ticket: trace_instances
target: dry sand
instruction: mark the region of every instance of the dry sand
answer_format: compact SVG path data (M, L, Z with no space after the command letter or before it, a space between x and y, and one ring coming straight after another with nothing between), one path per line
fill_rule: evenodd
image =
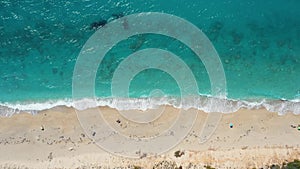
M300 159L300 131L290 126L300 124L300 115L287 114L283 116L279 116L275 113L269 112L263 109L255 110L241 110L237 112L223 115L216 130L209 140L202 144L199 141L199 136L202 126L207 115L206 113L199 111L194 127L185 139L178 145L169 151L157 156L148 157L144 155L139 159L125 158L113 155L99 148L87 135L81 127L74 109L65 107L56 107L49 110L43 111L36 115L31 115L27 113L23 113L9 117L0 117L0 168L116 168L130 168L137 169L138 167L145 168L173 168L177 167L188 168L202 168L206 165L218 168L260 168L271 164ZM163 129L167 129L174 119L176 119L178 109L171 107L166 107L164 114L149 125L144 126L143 130L137 130L136 123L130 123L118 115L117 110L106 107L100 108L108 122L117 130L121 133L127 135L133 134L147 136L152 135L156 135ZM183 152L181 157L175 157L175 151ZM230 123L234 124L233 128L228 127Z

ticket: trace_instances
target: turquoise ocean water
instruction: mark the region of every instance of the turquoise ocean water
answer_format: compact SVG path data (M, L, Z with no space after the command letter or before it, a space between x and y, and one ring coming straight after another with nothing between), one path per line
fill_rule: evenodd
M74 67L79 53L84 44L96 30L90 28L92 23L104 20L109 22L117 15L126 15L143 12L161 12L171 14L185 19L195 25L205 33L217 50L223 64L227 82L227 100L217 100L221 111L230 112L242 107L251 108L265 107L272 111L283 113L291 111L296 114L300 114L300 1L296 0L283 1L279 0L247 0L243 1L237 0L192 0L188 1L172 0L167 1L149 0L144 2L135 0L108 1L86 0L82 1L48 0L41 1L33 0L18 1L6 0L0 2L0 100L2 115L9 115L22 110L40 110L57 105L72 105L72 79ZM121 42L108 52L99 67L96 80L96 95L101 105L107 105L126 110L126 104L116 104L119 98L113 98L111 92L111 79L116 68L127 56L139 50L149 48L159 48L171 51L180 57L192 70L198 83L199 91L198 103L194 105L180 105L184 107L195 107L209 112L213 97L210 92L210 84L205 67L195 54L185 45L171 38L155 34L145 34L134 36ZM142 101L151 97L151 90L160 89L167 98L154 100L151 104L177 104L172 98L180 97L180 90L171 76L164 72L152 68L139 73L130 83L130 102L138 108L148 108Z

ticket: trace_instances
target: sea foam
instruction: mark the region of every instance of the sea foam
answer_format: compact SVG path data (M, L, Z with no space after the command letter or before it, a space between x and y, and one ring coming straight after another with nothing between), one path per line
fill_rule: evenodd
M120 110L127 110L136 109L144 111L148 109L154 109L160 106L172 106L176 108L181 108L186 110L192 108L198 109L208 113L212 112L231 113L235 112L242 108L247 109L257 109L264 108L269 111L278 113L279 115L283 115L289 112L296 114L300 114L300 100L268 100L264 99L260 100L238 100L219 98L210 97L204 96L199 96L195 97L177 98L172 97L134 98L101 98L89 99L87 98L79 100L66 99L62 100L54 100L43 102L10 103L1 103L0 108L1 116L10 116L14 114L17 114L23 111L35 114L43 110L50 109L57 106L62 106L73 107L78 110L83 110L100 106L106 106Z

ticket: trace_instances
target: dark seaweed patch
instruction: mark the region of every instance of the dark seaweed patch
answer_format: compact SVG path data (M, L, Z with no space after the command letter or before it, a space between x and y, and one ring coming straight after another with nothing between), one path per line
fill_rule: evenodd
M106 25L107 23L107 21L105 20L99 20L101 21L94 22L90 24L90 30L97 29Z
M52 72L53 74L57 74L58 70L58 68L52 68Z
M215 21L217 22L212 23L209 28L208 34L211 38L211 39L215 41L216 40L218 39L219 35L219 34L221 30L224 26L225 25L221 22L219 21Z
M237 45L238 44L240 44L243 38L243 34L242 33L238 33L238 32L234 30L230 32L231 38L232 36L233 43Z

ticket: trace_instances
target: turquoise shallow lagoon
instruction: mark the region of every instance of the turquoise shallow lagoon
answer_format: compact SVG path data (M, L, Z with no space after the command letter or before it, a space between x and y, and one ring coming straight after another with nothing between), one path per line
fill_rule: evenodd
M237 0L214 1L204 0L181 1L177 0L164 1L154 0L143 2L135 0L109 1L98 1L94 0L76 1L54 0L40 1L34 0L16 1L9 0L0 2L0 93L0 103L11 108L26 109L39 109L48 108L52 105L71 104L72 92L72 76L77 57L84 44L96 30L90 28L92 23L103 20L110 21L117 15L127 15L142 12L161 12L175 15L181 17L194 24L205 33L215 47L223 64L227 82L227 98L232 101L229 105L226 100L220 100L235 109L242 107L258 108L262 106L278 112L292 111L299 115L300 83L300 1L296 0L283 1L277 0L268 1L254 0L241 1ZM111 91L111 80L115 69L127 56L139 50L150 48L159 48L171 51L180 57L192 70L198 83L199 91L199 104L193 106L202 109L209 102L207 96L211 96L210 84L207 72L203 64L188 47L171 38L154 34L137 35L119 43L107 54L99 67L96 80L96 95L100 101L104 99L104 105L114 103ZM139 73L131 82L129 94L131 98L150 98L152 90L159 89L163 92L165 97L180 97L180 91L174 80L167 73L157 70L150 69ZM157 100L152 104L166 102L173 104L172 100Z

